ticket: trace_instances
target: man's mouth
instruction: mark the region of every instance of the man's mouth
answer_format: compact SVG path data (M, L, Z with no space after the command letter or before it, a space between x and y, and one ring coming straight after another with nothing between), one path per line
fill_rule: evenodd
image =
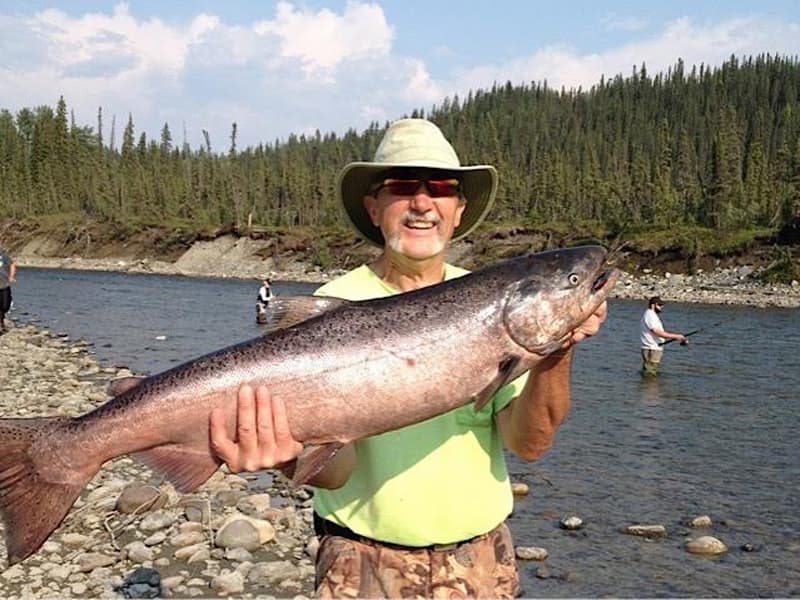
M413 229L422 230L426 230L434 228L437 223L423 219L408 219L404 221L404 225L409 228Z

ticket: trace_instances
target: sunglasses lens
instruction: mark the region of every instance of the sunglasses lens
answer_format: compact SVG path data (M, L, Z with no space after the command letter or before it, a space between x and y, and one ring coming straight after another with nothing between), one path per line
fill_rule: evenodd
M393 195L404 196L410 196L415 194L422 184L424 183L431 197L447 197L457 195L459 190L459 181L455 179L437 180L403 179L388 180L384 184Z
M385 183L385 185L389 190L391 194L401 196L408 196L413 195L420 186L422 182L417 179L405 179L399 180L392 180Z
M447 197L457 195L459 190L459 183L457 180L450 179L446 180L429 180L427 183L427 187L432 197Z

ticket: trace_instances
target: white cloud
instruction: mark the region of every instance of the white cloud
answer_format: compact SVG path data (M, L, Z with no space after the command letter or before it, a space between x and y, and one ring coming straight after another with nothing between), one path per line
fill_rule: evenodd
M117 116L117 139L130 111L137 131L155 138L166 120L177 141L185 123L191 146L197 148L202 141L202 130L208 130L215 150L227 149L232 122L238 122L240 148L302 132L338 132L392 119L416 109L440 105L444 98L509 80L516 83L547 80L551 87L590 87L603 75L630 75L632 67L645 63L651 75L668 68L681 56L687 66L701 62L716 66L733 54L739 56L769 51L800 55L800 31L797 23L742 19L713 24L697 24L686 18L666 24L660 34L641 38L603 52L581 53L568 46L545 47L501 64L466 65L437 77L429 66L449 54L447 49L433 45L420 51L434 54L399 55L393 48L395 31L378 4L352 1L338 12L329 9L311 10L281 1L271 18L238 24L227 23L217 15L201 13L179 23L135 16L121 3L110 12L73 16L51 9L23 17L0 15L0 107L12 110L46 104L53 106L61 94L80 124L94 125L98 107L103 106L105 133L108 138L112 114ZM450 65L458 63L459 57L451 54Z
M354 60L388 55L394 32L386 21L382 9L376 4L362 4L348 1L343 15L338 15L327 9L317 11L299 10L287 2L279 2L275 19L271 21L260 21L253 29L260 35L274 35L280 38L281 56L289 58L295 58L300 60L306 73L312 76L330 70L346 60Z
M612 13L601 19L604 29L608 31L637 31L643 29L647 24L646 20L637 17L629 16L620 16Z
M551 88L577 89L581 85L585 90L599 81L601 74L608 79L620 74L625 78L630 75L634 66L639 68L644 62L650 75L665 71L682 58L687 68L694 64L719 65L731 56L753 56L767 52L795 55L800 54L800 23L781 23L753 18L729 20L715 25L697 25L687 18L682 18L666 25L662 33L653 37L628 43L601 53L581 54L569 46L554 46L539 50L528 56L519 57L503 65L484 65L466 70L448 84L439 82L442 89L456 89L463 94L469 89L488 88L495 82L525 83L547 81Z

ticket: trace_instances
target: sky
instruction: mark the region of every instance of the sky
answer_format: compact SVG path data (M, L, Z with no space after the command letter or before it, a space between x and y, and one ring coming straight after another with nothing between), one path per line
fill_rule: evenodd
M626 76L644 63L649 74L666 71L681 58L685 65L719 65L733 55L744 57L765 53L800 57L800 0L650 1L607 0L546 2L539 0L351 0L347 1L299 0L130 0L124 3L95 0L1 0L0 5L0 108L11 111L55 104L62 95L78 124L96 128L98 109L102 109L105 141L110 144L112 119L117 146L130 115L137 135L143 132L157 140L166 122L175 141L198 149L207 130L214 151L228 151L233 123L237 124L237 148L284 140L291 134L342 133L399 118L418 108L429 110L447 98L510 81L515 84L546 83L552 88L589 88L603 77Z

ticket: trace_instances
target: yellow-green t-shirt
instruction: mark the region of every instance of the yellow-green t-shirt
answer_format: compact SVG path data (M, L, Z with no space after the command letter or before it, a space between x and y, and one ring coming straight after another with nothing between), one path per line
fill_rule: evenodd
M521 392L524 376L501 389L481 411L476 413L472 403L417 424L355 442L356 467L344 486L335 490L315 489L314 508L319 515L370 538L410 546L453 543L486 533L505 520L511 511L513 502L500 434L493 417ZM365 265L319 288L315 294L353 300L362 300L398 294ZM465 275L467 271L446 264L445 280Z

